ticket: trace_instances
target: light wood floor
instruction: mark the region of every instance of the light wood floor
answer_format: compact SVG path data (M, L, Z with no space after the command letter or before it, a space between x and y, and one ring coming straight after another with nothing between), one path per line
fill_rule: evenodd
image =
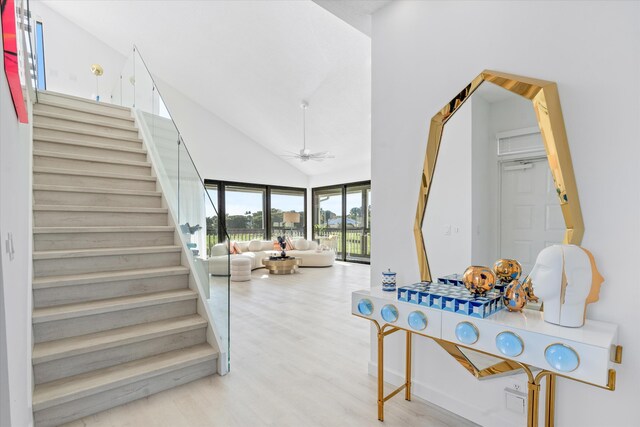
M367 374L367 362L369 358L369 322L350 315L350 292L369 286L369 265L338 263L331 268L304 269L292 276L268 276L265 269L254 270L251 282L232 283L231 332L231 372L225 377L213 376L124 405L69 424L74 427L85 426L105 427L110 426L247 426L306 426L471 426L475 424L416 398L411 403L397 396L386 404L384 425L377 421L376 398L376 380Z

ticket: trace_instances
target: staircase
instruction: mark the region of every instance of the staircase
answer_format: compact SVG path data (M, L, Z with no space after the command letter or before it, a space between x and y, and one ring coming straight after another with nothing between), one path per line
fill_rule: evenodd
M215 373L218 353L207 341L208 322L197 313L198 294L189 288L190 269L182 264L183 254L163 200L129 109L42 91L34 108L33 131L33 251L33 365L34 375L33 412L36 426L56 426Z

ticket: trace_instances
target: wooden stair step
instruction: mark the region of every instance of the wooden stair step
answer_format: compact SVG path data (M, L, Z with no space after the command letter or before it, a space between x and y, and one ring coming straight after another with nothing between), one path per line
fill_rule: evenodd
M32 359L34 365L64 358L106 349L178 333L195 329L207 327L207 322L199 315L186 316L104 331L96 333L35 344Z
M33 155L43 157L57 158L69 160L75 160L99 163L105 163L130 166L145 167L151 167L150 163L145 161L145 162L117 159L111 159L99 157L82 155L61 153L37 150L33 150Z
M64 104L50 100L40 99L34 106L34 110L38 110L40 106L50 107L57 110L69 110L80 113L101 117L111 118L126 121L135 122L134 118L130 116L124 116L123 112L131 113L129 108L117 108L114 110L110 108L97 110L88 112L86 109L79 105ZM120 107L119 105L114 107Z
M177 245L173 245L169 246L132 247L102 248L90 249L68 250L40 251L33 251L33 260L56 259L62 259L92 257L100 257L114 255L124 255L146 253L144 254L154 253L181 252L181 247Z
M130 383L155 376L206 361L216 361L217 355L215 351L208 343L169 352L123 364L39 385L35 387L33 398L33 410L37 412L54 406L70 402L80 398L96 394Z
M94 130L88 130L75 128L67 126L54 125L50 124L46 124L34 122L33 125L34 129L48 130L72 134L79 135L93 136L106 138L116 140L128 141L133 142L141 142L141 139L136 137L130 137L118 135L111 134L107 132L103 132Z
M100 149L105 150L119 151L123 152L141 154L146 154L147 150L142 147L138 148L106 144L102 143L54 137L44 136L34 136L34 142L45 142L59 144L63 144L71 146L76 146ZM47 150L39 150L43 152Z
M181 266L144 269L126 270L111 272L105 272L71 275L33 278L33 290L57 287L81 285L117 281L132 280L144 278L173 276L174 275L184 275L189 274L189 268Z
M33 190L36 191L69 192L80 193L103 194L133 195L144 197L161 197L162 193L158 191L132 190L120 189L98 188L87 187L65 186L55 185L33 184Z
M86 302L34 309L32 317L34 325L42 323L88 316L132 309L181 301L197 299L197 294L188 288L183 290L176 290L122 297Z
M35 211L43 211L84 212L105 212L136 213L168 213L168 208L128 207L104 206L85 206L63 205L56 205L34 204L33 209Z
M92 119L84 117L69 115L58 113L43 111L36 108L33 113L37 120L38 117L44 117L58 120L106 127L128 131L138 131L133 120L127 125L114 124L106 120L102 120L93 118Z

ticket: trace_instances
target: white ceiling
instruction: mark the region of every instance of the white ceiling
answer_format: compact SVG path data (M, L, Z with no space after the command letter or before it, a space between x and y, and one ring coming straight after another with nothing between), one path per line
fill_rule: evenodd
M371 37L371 15L378 10L393 0L312 0L316 3L365 34Z
M127 56L133 43L137 45L149 67L157 76L276 154L298 150L302 147L301 99L309 102L307 117L307 147L314 151L329 150L336 157L321 163L287 160L307 175L325 174L370 162L371 118L371 59L370 38L312 1L89 1L45 0L47 5Z

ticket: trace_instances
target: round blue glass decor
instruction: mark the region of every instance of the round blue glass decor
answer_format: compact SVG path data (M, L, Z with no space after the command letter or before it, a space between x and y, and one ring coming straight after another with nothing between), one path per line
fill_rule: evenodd
M361 299L358 303L358 307L357 305L358 310L362 315L369 316L373 313L373 304L370 300L366 299Z
M408 316L408 322L410 327L415 330L424 330L427 325L427 319L423 312L417 311L412 311Z
M464 344L474 344L478 340L479 336L479 332L477 328L473 324L469 322L460 322L455 329L455 334L458 340Z
M570 372L578 368L580 362L578 354L570 347L560 343L556 343L547 347L545 351L545 358L551 367L558 371L565 372Z
M518 356L523 352L524 348L524 344L520 338L515 333L506 331L502 332L496 336L496 346L500 352L506 356L510 357L514 357Z
M391 323L395 322L398 318L398 311L396 307L390 304L386 304L381 310L381 314L383 319L387 322Z

